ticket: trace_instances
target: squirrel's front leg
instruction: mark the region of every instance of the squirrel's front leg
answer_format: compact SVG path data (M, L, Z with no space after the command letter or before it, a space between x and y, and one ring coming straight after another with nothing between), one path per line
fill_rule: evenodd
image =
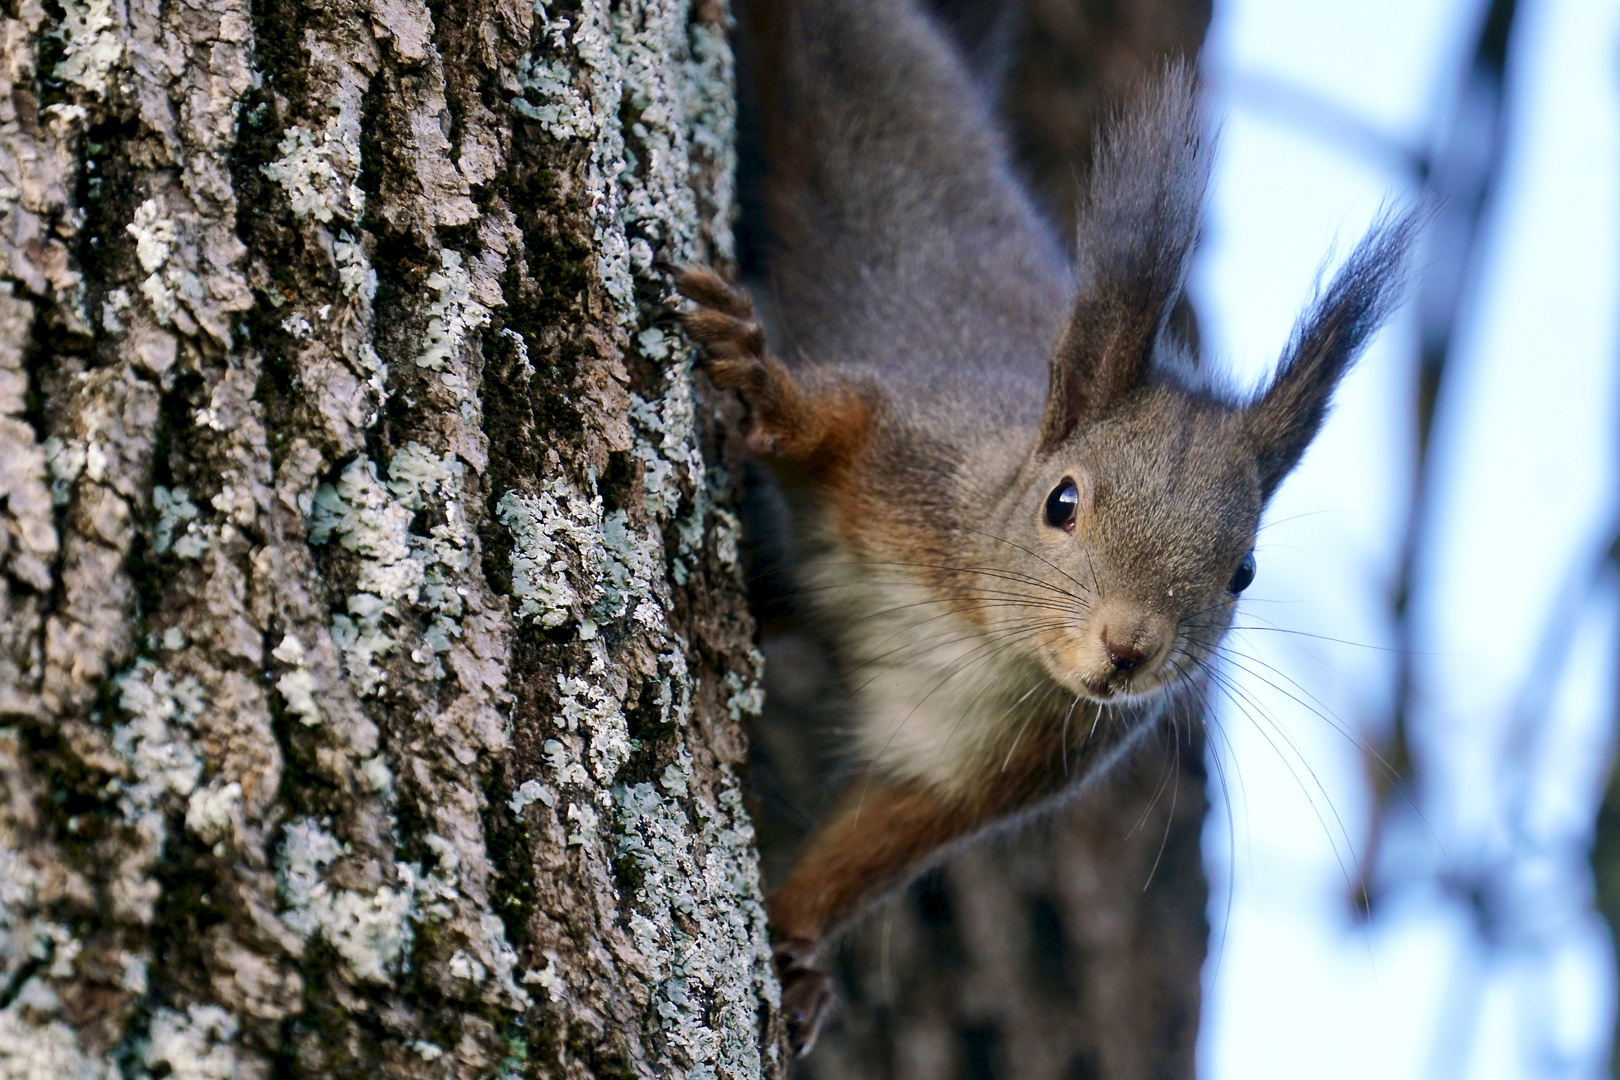
M805 842L786 880L766 901L774 939L774 960L782 986L782 1008L788 1024L790 1045L796 1054L808 1052L833 1001L831 978L811 965L823 938L860 911L869 901L907 881L923 864L975 828L977 817L970 807L953 804L915 783L884 783L855 780L831 812Z
M708 268L685 266L668 268L678 293L699 305L681 314L682 327L703 349L710 378L719 388L736 390L750 410L749 450L780 465L814 474L831 475L852 461L863 447L874 419L875 401L871 390L840 384L806 388L782 362L768 352L764 328L755 320L752 302L744 291L733 287Z

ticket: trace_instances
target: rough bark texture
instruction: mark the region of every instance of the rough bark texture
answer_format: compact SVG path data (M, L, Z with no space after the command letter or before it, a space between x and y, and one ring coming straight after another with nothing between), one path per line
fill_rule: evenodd
M1203 732L1182 730L1150 745L1126 770L1044 821L1002 834L958 853L877 911L846 938L833 961L844 1006L814 1052L795 1067L794 1075L821 1080L890 1077L911 1080L1082 1080L1193 1077L1203 968L1208 936L1201 840L1206 808ZM1027 0L1018 19L992 0L932 0L935 11L957 35L974 70L994 90L1031 185L1061 231L1071 236L1096 126L1105 109L1165 56L1197 53L1210 17L1207 0ZM781 881L794 850L825 803L828 778L838 773L841 692L821 640L799 618L767 541L754 583L767 657L765 714L755 727L754 772L767 881ZM1178 332L1196 342L1191 310L1184 303L1176 316Z
M439 0L7 0L0 23L0 827L0 1078L143 1077L758 1076L778 1073L773 994L750 823L740 800L741 720L760 700L719 430L694 393L689 350L666 320L656 259L729 259L732 96L723 4L682 0Z

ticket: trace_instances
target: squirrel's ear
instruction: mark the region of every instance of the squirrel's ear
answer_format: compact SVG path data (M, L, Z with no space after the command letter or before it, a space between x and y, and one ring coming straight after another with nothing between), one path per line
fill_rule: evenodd
M1068 437L1081 416L1099 411L1140 385L1146 377L1156 343L1181 290L1210 170L1193 67L1184 60L1171 61L1136 100L1098 138L1087 202L1080 219L1077 260L1079 294L1068 324L1052 355L1050 387L1041 436L1042 448L1051 449Z
M1359 244L1322 293L1299 320L1272 383L1245 412L1243 420L1255 448L1263 494L1267 499L1298 462L1325 418L1333 391L1371 335L1379 328L1400 301L1408 250L1429 216L1429 209L1423 206L1379 220Z

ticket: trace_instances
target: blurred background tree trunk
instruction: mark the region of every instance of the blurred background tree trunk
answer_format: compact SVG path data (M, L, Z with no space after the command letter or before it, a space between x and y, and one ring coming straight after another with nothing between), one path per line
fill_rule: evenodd
M1620 972L1620 754L1610 764L1602 799L1598 806L1590 855L1594 889L1593 905L1607 927L1616 970ZM1610 1076L1620 1076L1620 1017L1613 1021L1608 1072ZM1604 559L1609 573L1620 573L1620 528L1616 528L1610 540ZM1616 715L1620 717L1620 658L1614 661L1614 681L1611 689Z
M1208 931L1201 840L1207 806L1203 731L1166 732L1121 774L1109 777L1061 813L961 851L877 911L845 939L833 963L845 1005L815 1051L795 1067L795 1075L822 1080L889 1077L911 1080L1075 1080L1192 1077ZM1028 0L1020 6L981 0L932 0L935 11L955 34L971 67L994 95L1030 185L1063 237L1072 237L1097 122L1165 57L1198 54L1211 15L1208 0ZM814 631L800 621L769 551L752 579L767 659L765 714L756 726L754 779L767 882L779 879L823 804L840 722L835 674ZM1176 319L1178 332L1196 345L1196 324L1185 302ZM761 514L754 528L765 529L775 515Z
M742 718L757 708L759 664L739 573L726 430L694 395L689 350L668 324L656 259L729 261L733 103L724 6L711 0L439 0L8 0L0 33L0 913L0 1078L778 1076L777 1033L751 823L741 804Z

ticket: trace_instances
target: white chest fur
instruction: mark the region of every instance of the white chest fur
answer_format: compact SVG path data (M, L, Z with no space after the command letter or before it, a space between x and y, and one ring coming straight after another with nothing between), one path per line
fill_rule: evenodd
M1022 739L1036 737L1033 725L1047 722L1064 692L1043 673L1018 639L978 626L961 608L959 599L926 584L914 568L858 561L843 553L815 562L806 575L806 591L833 626L850 694L849 733L862 766L890 777L916 780L943 791L960 792L1011 756Z

